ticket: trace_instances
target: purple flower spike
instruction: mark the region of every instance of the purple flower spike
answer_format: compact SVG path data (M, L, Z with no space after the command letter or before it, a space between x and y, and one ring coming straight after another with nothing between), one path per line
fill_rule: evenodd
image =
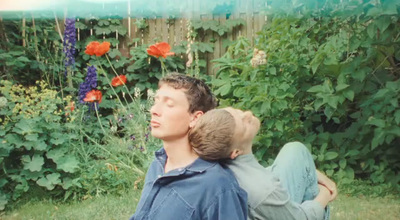
M65 67L65 75L67 72L67 68L69 67L73 67L75 63L75 57L74 59L75 52L76 36L75 19L73 18L67 18L65 22L64 40L63 45L63 51L65 55L65 61L64 59Z
M88 92L97 87L97 71L95 67L96 66L89 66L87 69L87 75L84 82L80 84L79 95L79 99L81 104L85 103L83 100Z

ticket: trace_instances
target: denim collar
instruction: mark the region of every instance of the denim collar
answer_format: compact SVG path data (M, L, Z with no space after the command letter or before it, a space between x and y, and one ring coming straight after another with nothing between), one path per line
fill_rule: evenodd
M184 172L185 170L197 173L202 173L206 171L208 169L216 165L217 163L218 162L208 161L204 160L199 157L195 161L184 168L183 169ZM157 160L164 168L167 159L167 155L165 150L166 149L162 148L155 152L156 161Z

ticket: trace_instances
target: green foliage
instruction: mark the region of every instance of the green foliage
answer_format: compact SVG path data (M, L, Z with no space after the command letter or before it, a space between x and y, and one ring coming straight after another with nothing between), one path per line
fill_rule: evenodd
M70 101L71 97L63 99L57 97L57 92L48 88L47 84L42 81L36 86L25 88L20 85L13 85L8 81L1 81L0 88L1 92L7 100L7 105L0 108L0 141L1 145L0 150L0 165L2 168L0 173L1 193L1 208L4 209L4 205L11 201L17 200L33 186L37 184L49 190L61 191L71 189L75 187L80 187L78 181L79 162L75 156L69 152L71 149L71 143L77 140L78 136L74 130L70 129L71 124L70 119L63 116L64 112L63 107Z
M0 22L0 46L0 74L4 80L17 81L22 84L27 85L33 85L36 80L44 79L50 86L54 86L59 77L59 72L64 72L64 67L62 61L62 45L59 34L55 31L56 29L54 20L40 19L26 19L25 25L19 20L5 20Z
M233 105L240 108L252 110L262 121L262 127L254 145L254 152L263 163L268 164L283 144L289 141L298 140L307 144L315 158L318 167L343 184L351 182L355 178L370 178L373 184L389 183L393 186L399 186L400 156L397 144L400 139L399 121L400 60L397 52L400 48L399 39L399 17L397 11L392 9L400 5L389 7L389 1L375 4L371 2L356 6L351 1L338 6L340 10L335 9L328 12L298 13L297 16L278 15L271 19L257 37L255 47L266 53L266 62L261 65L254 65L256 54L245 39L240 39L229 47L228 52L221 58L215 60L218 71L217 76L212 82L222 105Z
M158 81L162 76L162 66L161 62L157 59L153 57L148 55L146 49L151 45L142 45L131 49L130 53L131 57L129 60L130 65L128 66L126 70L129 74L127 76L128 81L132 81L136 87L143 91L146 89L156 89ZM183 72L185 68L183 61L181 58L174 56L168 56L164 61L165 67L168 71ZM172 51L179 53L179 48L173 48Z
M219 21L213 20L206 20L208 21L200 20L196 20L192 21L192 25L197 34L199 31L205 32L209 30L216 33L220 36L222 36L232 31L232 29L241 25L245 25L245 21L242 19L229 19L222 23L217 22Z

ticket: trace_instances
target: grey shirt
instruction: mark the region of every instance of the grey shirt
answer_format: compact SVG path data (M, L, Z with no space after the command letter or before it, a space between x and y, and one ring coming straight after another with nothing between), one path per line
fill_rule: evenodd
M290 196L287 190L283 188L282 184L269 168L265 168L259 164L253 154L240 155L234 160L229 160L226 164L233 172L238 181L240 186L248 193L248 219L253 220L265 220L269 219L280 220L287 220L291 219L302 220L322 220L324 217L324 209L320 203L314 200L304 201L301 205L290 200Z

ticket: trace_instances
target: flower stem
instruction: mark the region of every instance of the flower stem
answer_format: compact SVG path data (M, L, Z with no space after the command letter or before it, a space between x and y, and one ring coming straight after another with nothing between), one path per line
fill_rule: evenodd
M96 102L94 102L96 115L101 128L105 136L106 135L108 134L106 133L100 119L97 108Z
M105 54L106 57L114 73L117 77L119 77L118 73L117 73L112 64L107 54ZM125 82L123 85L125 89L126 89L128 94L132 100L133 101L134 99L131 95L129 90L127 86L126 87Z
M166 76L165 75L166 67L162 59L160 59L162 71L162 77Z
M99 64L99 66L101 69L108 82L110 86L110 87L114 93L123 109L125 110L126 113L127 111L127 110L120 99L118 95L114 89L109 78L108 78L107 74L102 67L102 66L99 60L97 58L97 60Z

